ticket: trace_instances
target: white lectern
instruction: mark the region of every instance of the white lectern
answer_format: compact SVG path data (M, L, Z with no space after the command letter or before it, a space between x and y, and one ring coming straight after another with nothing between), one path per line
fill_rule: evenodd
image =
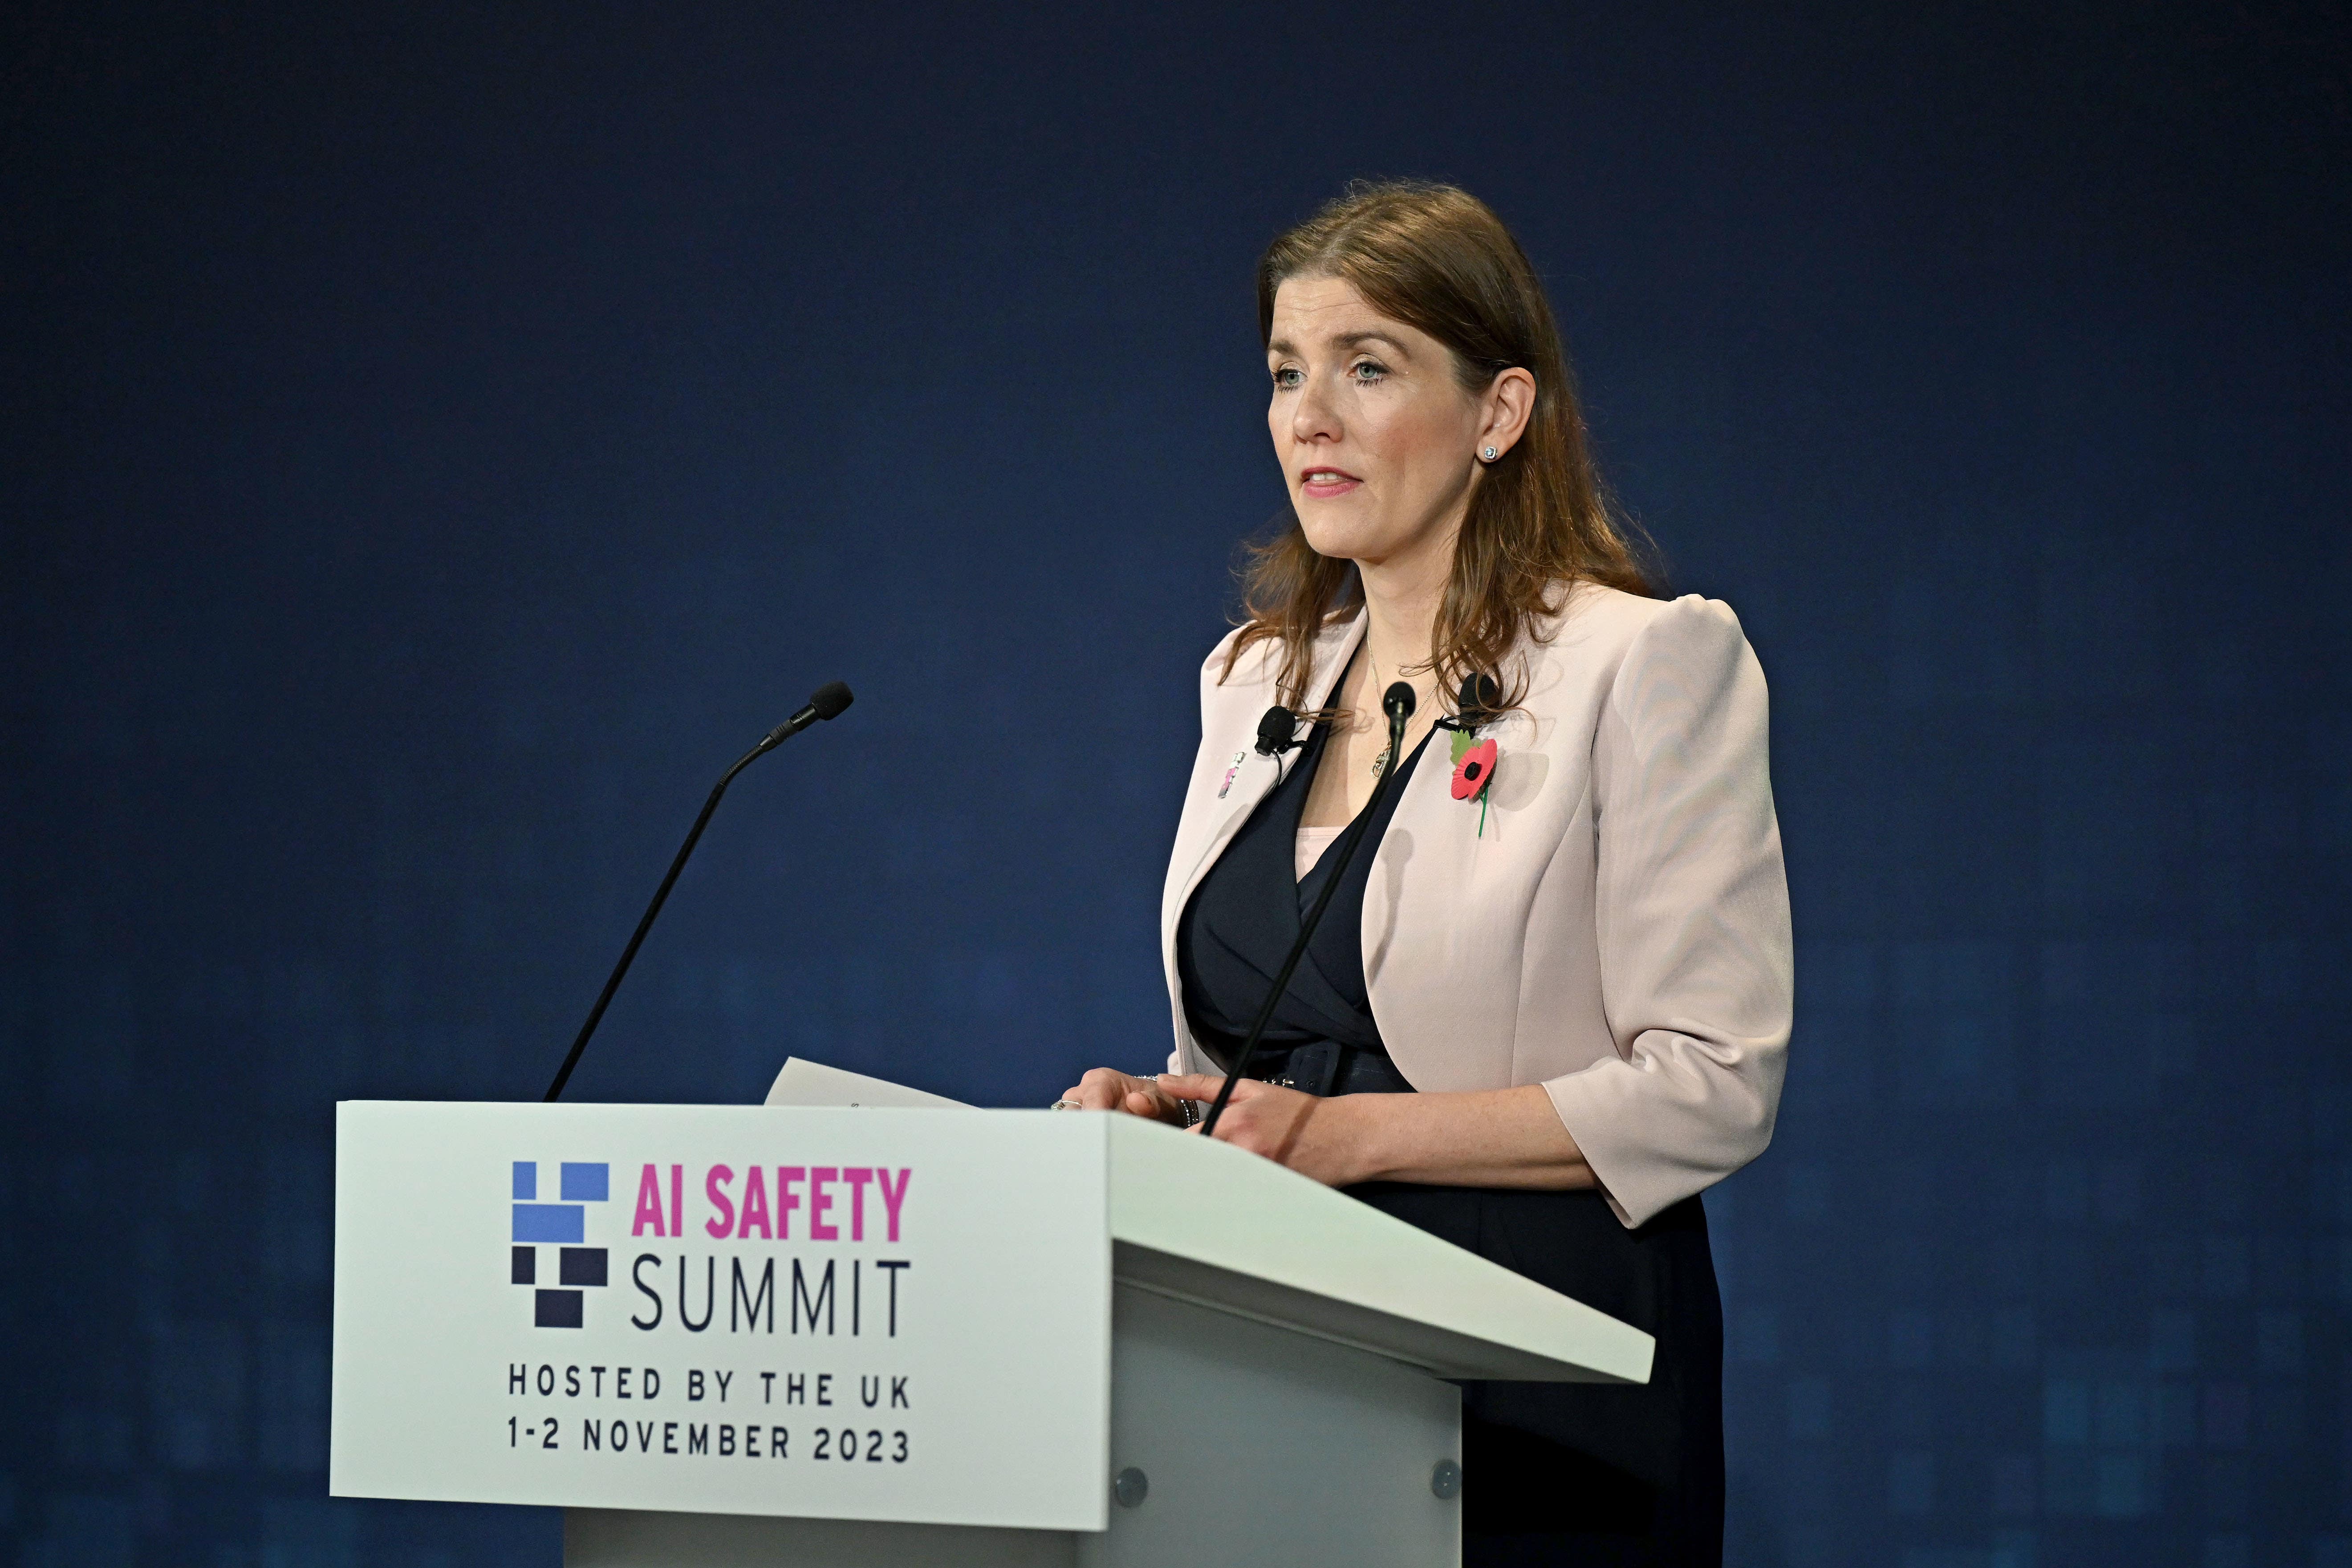
M1647 1335L1254 1155L1129 1117L1036 1111L349 1102L339 1108L331 1482L333 1495L555 1505L566 1508L565 1562L579 1568L906 1565L1443 1564L1459 1554L1459 1378L1645 1381L1654 1347Z

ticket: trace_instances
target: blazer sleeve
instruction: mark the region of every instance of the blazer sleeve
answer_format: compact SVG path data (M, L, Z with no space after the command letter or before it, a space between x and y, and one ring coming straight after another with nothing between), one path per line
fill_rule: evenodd
M1634 1226L1745 1165L1769 1142L1783 1078L1793 1003L1792 942L1785 873L1768 771L1768 700L1762 671L1728 606L1691 595L1667 605L1631 642L1601 712L1593 745L1597 932L1603 1008L1618 1054L1544 1086L1625 1226Z

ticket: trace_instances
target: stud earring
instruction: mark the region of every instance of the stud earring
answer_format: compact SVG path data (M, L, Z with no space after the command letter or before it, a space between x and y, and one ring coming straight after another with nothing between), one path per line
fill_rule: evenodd
M1483 450L1482 456L1484 460L1489 463L1495 462L1499 455L1497 448L1494 446L1488 445Z

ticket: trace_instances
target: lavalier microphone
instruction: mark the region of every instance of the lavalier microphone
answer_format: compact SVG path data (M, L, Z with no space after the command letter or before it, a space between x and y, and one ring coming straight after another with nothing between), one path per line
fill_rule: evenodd
M1277 757L1297 746L1295 735L1297 721L1295 714L1285 706L1276 705L1267 710L1257 724L1255 749L1260 755Z

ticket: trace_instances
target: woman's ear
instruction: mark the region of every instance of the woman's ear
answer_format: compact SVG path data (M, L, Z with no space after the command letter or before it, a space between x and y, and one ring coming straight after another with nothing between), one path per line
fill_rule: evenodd
M1483 426L1478 433L1476 449L1481 460L1494 462L1514 447L1524 433L1532 414L1536 395L1536 383L1530 372L1517 366L1501 371L1482 397Z

